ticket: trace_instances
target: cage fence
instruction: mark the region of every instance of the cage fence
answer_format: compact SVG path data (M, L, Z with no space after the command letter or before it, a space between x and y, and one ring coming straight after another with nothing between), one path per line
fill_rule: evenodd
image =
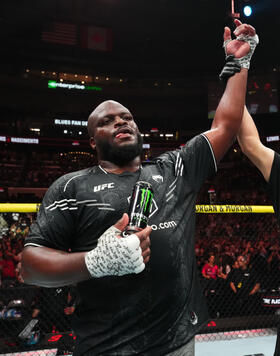
M196 339L197 342L203 341L232 340L236 338L262 336L274 333L279 320L280 310L280 266L279 229L271 206L223 205L196 205L196 236L195 251L197 263L197 272L200 276L201 286L209 309L210 319ZM0 299L0 355L27 355L31 356L72 355L75 345L75 336L71 328L71 321L77 302L75 286L56 288L45 288L27 285L20 282L16 265L24 244L24 240L28 233L30 224L34 221L39 204L0 204L0 235L1 253L0 258L1 276Z

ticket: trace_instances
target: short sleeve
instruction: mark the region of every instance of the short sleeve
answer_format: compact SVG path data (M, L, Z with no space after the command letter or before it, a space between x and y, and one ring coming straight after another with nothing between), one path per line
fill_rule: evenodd
M184 170L188 180L192 187L197 191L199 190L206 179L211 177L217 170L217 166L214 154L212 148L211 144L208 139L205 135L201 134L188 141L186 145L181 149L181 154L184 165Z
M235 283L236 275L235 270L231 270L231 271L228 275L228 283Z
M280 156L279 154L275 152L270 177L267 188L268 188L268 193L271 197L275 213L279 223L280 223Z
M61 250L68 251L71 247L71 239L75 231L75 212L77 208L75 205L75 200L68 196L66 194L63 189L65 180L63 176L53 183L46 193L43 200L35 222L31 225L30 232L25 242L25 247L30 245L37 246L43 246Z

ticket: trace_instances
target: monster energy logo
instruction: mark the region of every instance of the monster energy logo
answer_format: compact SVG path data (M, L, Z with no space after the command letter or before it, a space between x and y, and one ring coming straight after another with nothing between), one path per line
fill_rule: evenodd
M153 193L148 189L141 188L141 199L140 206L142 207L144 204L144 212L149 211L150 211L150 209L153 197ZM149 207L148 205L149 203Z

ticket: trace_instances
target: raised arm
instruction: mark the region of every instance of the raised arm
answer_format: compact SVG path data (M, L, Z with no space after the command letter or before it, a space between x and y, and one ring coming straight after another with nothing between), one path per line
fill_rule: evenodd
M235 20L236 29L233 33L238 37L234 40L231 40L231 30L226 26L224 33L224 45L226 53L226 56L233 55L237 63L240 64L241 68L240 72L235 74L228 79L226 88L219 104L210 130L205 133L211 143L217 162L222 158L235 139L240 127L244 110L249 62L255 47L258 41L254 28L250 25L242 24L239 20Z
M237 138L242 151L262 173L266 181L268 181L270 176L273 161L274 157L274 151L271 149L263 145L260 139L257 129L253 120L246 107L245 107L242 120L241 126Z

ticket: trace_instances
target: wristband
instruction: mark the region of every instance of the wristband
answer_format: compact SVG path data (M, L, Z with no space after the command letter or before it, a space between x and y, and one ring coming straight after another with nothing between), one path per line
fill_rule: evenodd
M226 63L219 76L219 80L227 82L228 78L232 76L236 73L241 71L241 67L239 63L236 60L233 55L228 55L226 58Z

